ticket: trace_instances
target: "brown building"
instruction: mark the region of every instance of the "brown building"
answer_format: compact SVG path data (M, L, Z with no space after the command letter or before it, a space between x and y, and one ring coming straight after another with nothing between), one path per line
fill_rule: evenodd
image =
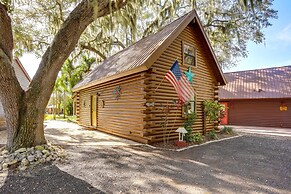
M192 86L195 90L195 96L190 104L192 110L196 111L198 117L193 127L195 131L210 130L214 127L210 124L203 124L202 104L204 100L218 98L218 84L224 85L225 81L221 70L205 33L197 16L195 10L174 21L158 32L140 40L127 48L108 58L94 69L79 83L74 88L74 105L78 123L81 125L144 143L150 143L163 140L166 135L170 139L177 138L178 134L174 132L178 127L183 125L185 119L181 107L177 107L176 103L178 98L173 86L164 78L166 74L170 69L174 62L178 60L182 72L186 71L191 67L190 71L194 74Z
M249 126L278 127L282 127L291 128L291 66L285 66L283 67L278 67L254 70L234 72L224 74L228 83L226 86L220 87L219 94L220 101L228 107L226 116L222 120L222 124Z

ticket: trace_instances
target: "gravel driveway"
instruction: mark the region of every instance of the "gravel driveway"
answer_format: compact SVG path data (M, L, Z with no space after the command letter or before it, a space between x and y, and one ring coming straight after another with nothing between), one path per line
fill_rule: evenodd
M290 137L247 135L240 137L197 147L181 152L160 151L141 145L87 145L77 144L64 146L69 155L68 163L62 164L41 166L19 173L11 171L6 174L0 175L0 193L168 193L282 193L291 193L291 141Z

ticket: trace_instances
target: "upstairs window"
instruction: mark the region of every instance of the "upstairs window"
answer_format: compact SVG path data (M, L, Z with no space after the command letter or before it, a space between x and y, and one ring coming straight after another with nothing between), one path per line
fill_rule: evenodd
M195 47L187 43L182 42L183 58L183 63L184 65L188 65L196 67L196 51Z

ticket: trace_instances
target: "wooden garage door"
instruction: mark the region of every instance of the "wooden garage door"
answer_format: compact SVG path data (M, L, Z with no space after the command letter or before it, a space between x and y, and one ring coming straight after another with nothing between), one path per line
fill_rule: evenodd
M280 101L282 100L251 100L253 101L245 100L238 100L229 102L229 124L232 125L255 126L279 127L291 128L291 100L286 101L286 100ZM280 110L280 106L282 105L282 101L285 106L287 106L287 110L283 111Z

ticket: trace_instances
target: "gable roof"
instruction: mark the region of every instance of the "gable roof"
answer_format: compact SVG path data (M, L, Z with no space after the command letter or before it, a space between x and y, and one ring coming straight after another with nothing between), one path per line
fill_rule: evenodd
M19 82L21 87L25 90L27 90L31 81L31 79L27 72L18 58L16 58L12 61L12 65L14 69L16 76Z
M204 40L205 40L209 48L215 64L214 70L221 85L224 85L226 82L223 76L223 74L217 60L209 41L203 29L199 19L195 10L192 11L179 18L166 26L158 32L150 35L138 41L132 45L124 49L108 58L101 63L97 66L78 83L72 90L75 91L83 89L91 86L122 77L149 69L153 61L157 60L158 58L183 30L193 21L197 22L202 32Z
M229 73L225 73L225 76L228 82L228 84L219 88L219 99L252 99L275 98L291 98L291 66L284 66L282 67L277 67L262 69L235 72Z

